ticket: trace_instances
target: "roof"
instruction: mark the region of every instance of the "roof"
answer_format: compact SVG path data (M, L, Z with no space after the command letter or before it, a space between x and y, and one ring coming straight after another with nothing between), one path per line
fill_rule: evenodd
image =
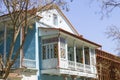
M96 43L84 38L81 36L73 34L60 28L50 28L38 27L41 29L47 29L51 30L49 29L53 30L57 30L61 32L65 33L74 37L80 40L82 40L89 43L94 45L98 47L102 47L102 46Z

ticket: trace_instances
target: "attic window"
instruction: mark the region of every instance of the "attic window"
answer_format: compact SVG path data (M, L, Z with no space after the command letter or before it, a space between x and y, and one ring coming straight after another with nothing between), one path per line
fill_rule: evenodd
M58 16L55 14L53 14L53 23L54 25L58 25Z

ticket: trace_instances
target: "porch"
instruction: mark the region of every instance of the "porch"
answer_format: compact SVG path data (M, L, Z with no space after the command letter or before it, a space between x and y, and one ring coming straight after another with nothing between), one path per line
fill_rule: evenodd
M42 62L42 74L59 75L65 75L63 74L70 75L74 75L78 77L84 77L93 78L97 78L96 63L96 58L95 49L99 47L98 45L92 44L89 42L82 40L77 37L72 36L72 34L70 35L63 32L58 30L46 29L42 29L40 34L42 43L41 47L42 51L42 56L41 54Z

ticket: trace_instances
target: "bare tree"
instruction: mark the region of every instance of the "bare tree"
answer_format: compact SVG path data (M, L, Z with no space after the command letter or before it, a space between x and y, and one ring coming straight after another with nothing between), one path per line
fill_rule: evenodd
M90 0L91 2L96 1L99 3L100 4L98 4L101 10L100 11L101 15L102 13L102 18L105 16L109 16L110 13L116 8L120 8L120 0Z
M10 29L13 29L11 30L12 32L12 40L9 47L10 47L10 51L9 49L8 54L6 57L5 63L3 63L3 59L0 59L1 68L3 65L4 67L0 69L0 75L1 73L0 78L4 79L8 79L7 78L10 72L12 66L15 62L20 54L20 50L24 49L23 48L23 47L27 33L28 33L27 31L30 25L32 25L35 21L40 19L41 17L37 15L36 16L36 12L41 12L48 9L49 6L53 4L53 3L58 5L59 6L65 6L66 4L67 3L63 0L1 0L0 7L0 25L5 25L3 24L9 25ZM22 30L24 35L22 36L25 38L23 38L21 43L19 47L14 54L14 58L13 56L14 48L15 48L15 44L19 35L21 30ZM4 40L1 36L0 41L1 43ZM0 28L2 28L1 26Z
M100 7L101 11L100 9L101 17L102 18L106 16L108 16L109 17L113 10L117 8L119 9L120 7L120 0L96 0L100 3ZM120 55L120 31L119 26L112 25L110 26L109 26L106 32L104 33L106 33L108 38L112 38L113 40L113 42L114 40L116 44L117 43L116 49L114 50L118 51L118 55Z
M106 32L105 32L108 38L113 38L111 39L117 43L116 48L115 50L118 51L118 55L120 55L120 31L119 27L117 27L113 25L111 26L109 26Z

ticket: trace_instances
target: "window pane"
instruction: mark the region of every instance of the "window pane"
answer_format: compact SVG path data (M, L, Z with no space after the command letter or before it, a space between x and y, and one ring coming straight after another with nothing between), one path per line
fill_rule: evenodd
M83 63L83 52L82 48L77 48L76 51L76 61L82 63Z
M47 59L49 59L49 45L47 45Z
M90 60L89 49L88 47L85 47L84 52L85 50L85 64L89 64L88 65L90 64Z
M46 59L46 46L43 46L43 50L42 48L43 52L43 59Z
M73 61L74 61L74 48L72 47L68 47L68 60Z

